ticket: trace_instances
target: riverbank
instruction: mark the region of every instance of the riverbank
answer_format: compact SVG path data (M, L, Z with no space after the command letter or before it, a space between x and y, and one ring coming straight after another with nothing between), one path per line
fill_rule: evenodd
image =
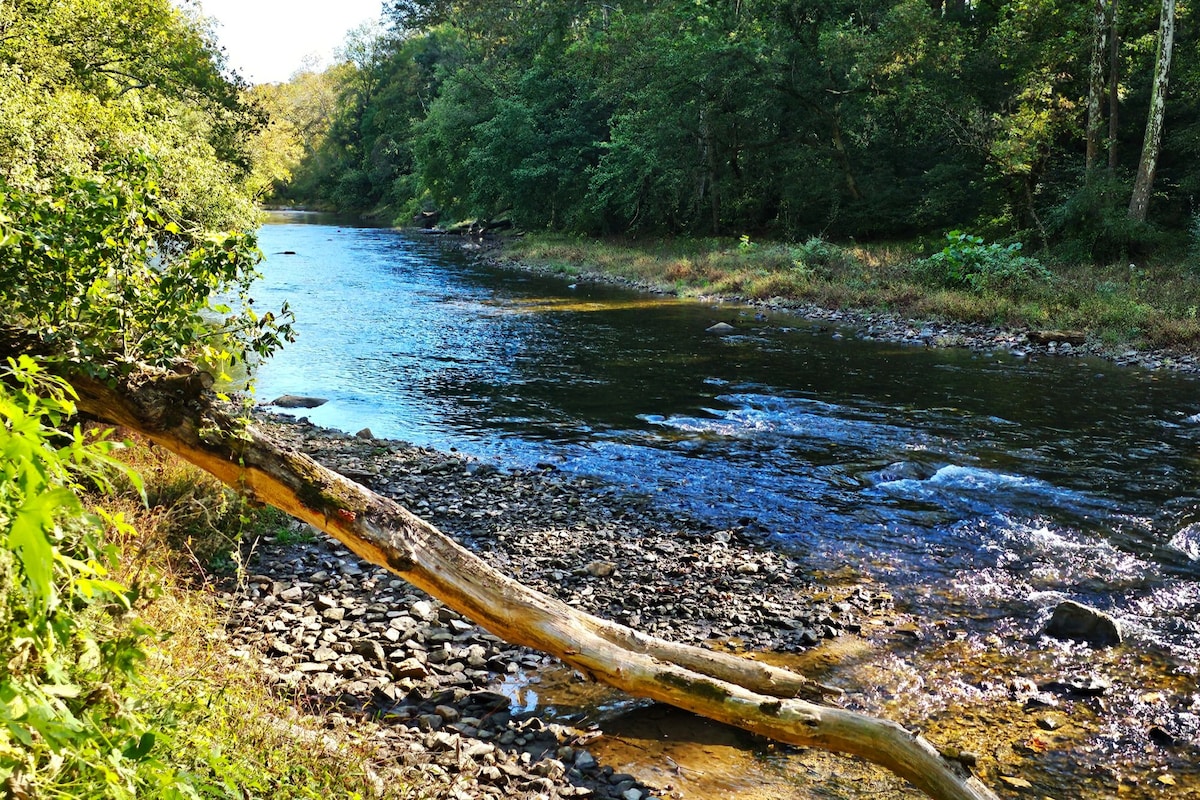
M1057 267L1053 280L1007 292L975 292L931 286L919 279L916 248L841 246L815 239L800 245L766 244L712 240L662 242L606 241L544 234L480 241L447 236L495 264L559 276L566 280L613 283L644 291L693 297L702 302L746 304L844 328L858 338L929 346L1008 351L1025 358L1095 355L1122 365L1200 373L1200 292L1194 274L1182 265L1114 265L1103 267Z
M303 526L291 525L258 542L243 586L226 588L224 600L234 612L228 630L234 656L252 662L278 689L314 708L330 708L331 726L356 718L371 726L371 736L429 795L443 797L553 797L639 798L687 796L669 779L650 785L635 779L621 763L603 763L588 750L589 743L605 734L601 717L645 704L589 686L549 657L504 643L379 568L365 566L343 548ZM546 469L503 471L462 457L391 441L357 438L282 418L264 417L258 421L270 434L354 479L401 502L519 580L581 608L667 638L721 648L794 654L824 642L842 641L868 629L912 635L907 617L894 611L891 598L851 574L819 586L747 528L719 530L656 508L644 499L592 481ZM533 700L557 692L563 700L548 711Z

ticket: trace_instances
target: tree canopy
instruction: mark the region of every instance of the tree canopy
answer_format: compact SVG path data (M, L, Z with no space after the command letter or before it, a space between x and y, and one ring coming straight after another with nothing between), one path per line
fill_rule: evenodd
M349 59L323 76L304 75L273 91L297 97L333 90L338 98L325 135L306 141L294 182L277 186L279 199L404 217L435 208L461 219L506 217L531 228L594 233L635 232L878 238L920 236L963 227L1065 247L1079 258L1106 258L1187 231L1200 174L1194 156L1200 137L1200 64L1195 46L1177 46L1173 65L1156 59L1161 4L1135 0L1081 4L1058 0L811 2L672 0L666 3L402 0L387 5L388 29L378 32L371 59ZM1128 207L1142 156L1147 112L1162 65L1173 73L1146 225L1129 218ZM1178 41L1195 44L1191 4L1172 4Z
M135 614L143 587L113 580L118 551L104 541L134 534L123 516L89 511L80 494L113 489L108 433L86 429L76 417L78 394L56 371L114 381L149 363L176 369L185 358L204 360L211 370L251 352L268 353L289 335L285 318L255 311L246 292L259 256L251 230L257 214L251 198L254 177L280 170L255 161L261 151L262 119L198 18L180 11L168 0L17 0L0 6L0 338L17 331L31 343L0 363L0 650L0 788L7 796L194 797L207 777L182 771L162 745L174 723L174 709L140 701L134 688L153 633Z

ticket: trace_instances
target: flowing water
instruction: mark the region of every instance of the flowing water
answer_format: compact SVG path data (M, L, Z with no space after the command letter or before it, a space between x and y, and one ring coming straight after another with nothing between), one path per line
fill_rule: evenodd
M969 352L860 341L849 331L732 306L710 306L486 266L442 245L436 238L340 224L318 214L277 214L259 235L266 257L256 305L273 309L286 299L297 312L300 339L258 370L259 399L287 393L328 397L328 404L302 413L317 424L465 452L505 465L552 464L563 470L597 475L720 525L758 525L813 573L885 586L932 633L919 643L890 643L832 676L862 695L864 704L930 726L984 703L998 704L1012 673L1048 680L1086 668L1125 678L1104 700L1071 705L1072 752L1087 751L1096 797L1171 789L1180 798L1198 790L1193 760L1200 727L1196 666L1200 636L1200 381L1178 374L1132 370L1091 359L1021 359L1005 352ZM1100 654L1036 637L1054 604L1069 597L1116 615L1129 635L1130 646ZM1079 771L1079 756L1052 758L1068 737L1059 731L1034 746L1043 795L1072 797L1054 771ZM718 320L737 328L725 337L704 332ZM1176 743L1157 746L1147 730L1166 731Z

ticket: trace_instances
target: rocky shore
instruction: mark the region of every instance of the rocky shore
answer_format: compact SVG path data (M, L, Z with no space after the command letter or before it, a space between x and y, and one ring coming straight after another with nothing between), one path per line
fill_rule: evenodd
M368 725L382 760L375 766L381 780L410 780L433 796L456 798L521 797L537 798L586 797L638 800L682 796L673 785L641 785L618 764L600 764L586 746L604 730L588 712L555 717L515 701L534 681L566 670L550 657L505 643L381 569L372 567L306 526L292 525L256 543L245 583L224 593L231 610L230 637L235 656L254 662L280 690L332 711L330 721ZM716 530L594 481L545 469L504 471L457 456L395 442L353 437L300 422L264 416L257 423L275 436L355 480L399 501L504 571L575 606L660 636L703 646L793 652L872 624L894 624L890 596L859 586L835 590L809 583L788 558L745 529Z

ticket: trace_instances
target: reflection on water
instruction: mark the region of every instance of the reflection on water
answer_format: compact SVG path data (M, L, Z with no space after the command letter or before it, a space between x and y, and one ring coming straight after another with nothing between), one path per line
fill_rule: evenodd
M1027 649L1052 605L1067 597L1110 609L1130 630L1135 648L1153 650L1195 690L1200 610L1200 393L1191 377L1126 370L1088 359L1019 360L1004 353L972 353L864 342L789 317L767 318L730 306L709 307L559 279L499 270L441 247L436 237L410 237L388 230L318 224L322 219L292 215L263 228L264 279L256 300L267 308L288 300L297 313L300 339L260 369L259 398L289 393L324 396L331 402L304 414L319 424L469 452L505 464L554 464L564 470L596 474L718 524L747 524L769 531L812 572L832 572L848 564L883 582L925 619L948 619L984 652L987 636L1007 636ZM718 320L734 325L736 334L719 338L704 330Z

